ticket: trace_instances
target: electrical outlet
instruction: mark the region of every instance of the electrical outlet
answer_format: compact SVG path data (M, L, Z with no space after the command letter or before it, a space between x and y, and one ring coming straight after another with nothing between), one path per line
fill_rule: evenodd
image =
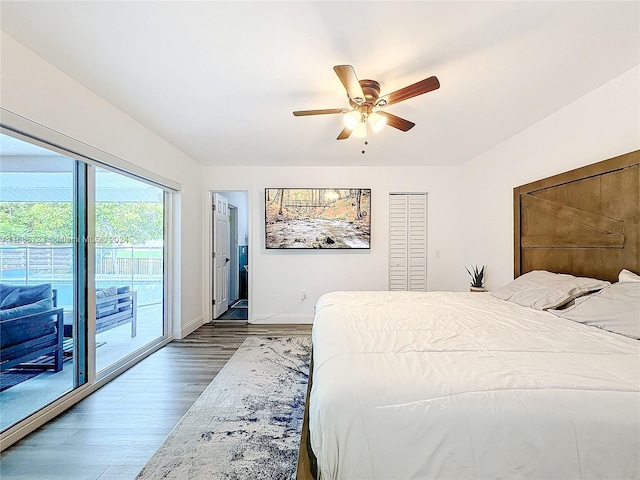
M306 298L306 291L302 290L304 291L301 291L301 301L304 301Z

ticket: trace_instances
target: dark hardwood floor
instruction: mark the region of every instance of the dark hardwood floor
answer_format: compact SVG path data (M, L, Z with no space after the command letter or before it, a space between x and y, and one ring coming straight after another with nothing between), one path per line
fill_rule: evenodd
M206 324L182 340L176 340L153 354L61 415L0 454L0 477L4 480L28 479L61 480L122 480L133 479L178 422L241 344L249 335L268 336L309 336L312 325L249 325L236 322Z

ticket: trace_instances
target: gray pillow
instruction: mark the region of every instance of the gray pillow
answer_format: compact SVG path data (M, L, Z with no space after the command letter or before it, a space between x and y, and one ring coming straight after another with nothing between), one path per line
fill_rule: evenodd
M576 299L574 304L562 310L550 310L550 312L560 317L574 321L587 324L636 339L640 339L640 282L634 281L616 283L596 293Z
M0 305L1 305L5 298L12 292L17 288L20 286L16 285L12 285L0 283Z
M37 339L49 334L56 332L56 326L52 323L55 319L55 316L44 316L38 319L30 318L16 322L11 320L39 313L47 312L53 309L53 300L49 298L25 305L13 308L0 310L0 348L4 349L18 344Z
M118 311L116 307L118 300L114 300L110 301L101 302L96 304L96 318L101 318L105 316L110 315ZM96 300L101 299L117 295L117 286L110 287L96 290Z
M524 306L531 307L538 310L544 310L561 306L572 300L588 293L596 291L609 286L611 282L585 277L577 277L565 274L559 274L541 270L535 270L522 275L503 287L491 293L494 297Z
M638 275L626 269L623 269L619 274L619 281L622 282L640 282L640 275Z
M53 302L52 298L47 298L31 303L25 305L7 309L0 310L0 320L5 320L17 318L33 314L47 311L53 309Z
M38 302L38 301L52 298L52 289L51 284L41 284L39 285L25 285L16 287L9 293L5 297L0 305L0 309L9 309Z

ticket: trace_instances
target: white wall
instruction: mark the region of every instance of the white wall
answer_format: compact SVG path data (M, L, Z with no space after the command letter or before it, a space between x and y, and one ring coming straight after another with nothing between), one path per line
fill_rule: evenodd
M479 205L466 215L458 234L466 239L461 255L462 261L467 264L478 263L487 265L489 288L497 288L513 279L513 188L533 181L640 149L640 67L637 66L464 165L460 175L464 187L459 194L471 205Z
M287 322L312 321L314 303L321 294L334 290L343 289L369 290L378 289L386 290L388 278L388 196L391 192L429 192L428 286L430 290L449 289L466 289L465 281L455 284L448 273L451 268L462 268L457 257L456 239L452 237L452 227L458 215L455 194L455 169L444 168L346 167L292 167L238 168L209 168L205 172L212 190L241 189L249 191L250 225L249 259L250 313L252 321L261 321L268 317L270 322ZM264 190L268 187L307 187L372 188L372 225L371 250L265 250L264 245ZM237 183L240 177L243 186L227 187L224 179ZM307 299L301 302L300 295L303 290L307 292ZM435 258L436 249L440 254L440 258Z
M46 127L45 131L55 135L57 143L64 147L65 139L77 146L87 145L119 158L137 168L141 168L181 184L181 192L175 203L178 211L175 219L183 234L173 239L178 248L176 288L181 294L174 299L175 320L174 335L180 336L199 326L203 320L202 281L203 270L201 254L204 234L201 220L203 214L201 166L147 129L2 32L0 44L0 53L2 60L2 75L0 107L33 123ZM13 116L3 112L2 123L13 121Z
M513 279L513 187L635 150L640 148L640 69L634 68L487 152L459 167L447 168L320 167L314 168L210 168L205 170L205 177L213 189L226 189L225 179L242 179L242 189L250 191L250 300L252 321L288 322L311 321L314 303L320 295L331 290L348 289L360 290L387 289L388 227L388 193L393 192L428 192L428 290L465 290L469 287L465 266L487 264L488 288L497 288ZM264 250L264 187L332 187L336 186L372 188L372 247L370 251L312 251ZM307 300L300 302L301 290L307 291Z

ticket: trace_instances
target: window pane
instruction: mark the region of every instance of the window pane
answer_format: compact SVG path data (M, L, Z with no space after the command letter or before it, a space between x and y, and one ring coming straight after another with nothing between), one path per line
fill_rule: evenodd
M76 309L74 282L74 160L54 152L5 135L0 135L0 253L0 391L1 429L6 429L74 388L74 365L77 355L74 351L72 332Z
M117 173L98 168L96 172L95 234L96 282L96 356L97 372L102 371L136 350L164 335L164 191L158 188Z

